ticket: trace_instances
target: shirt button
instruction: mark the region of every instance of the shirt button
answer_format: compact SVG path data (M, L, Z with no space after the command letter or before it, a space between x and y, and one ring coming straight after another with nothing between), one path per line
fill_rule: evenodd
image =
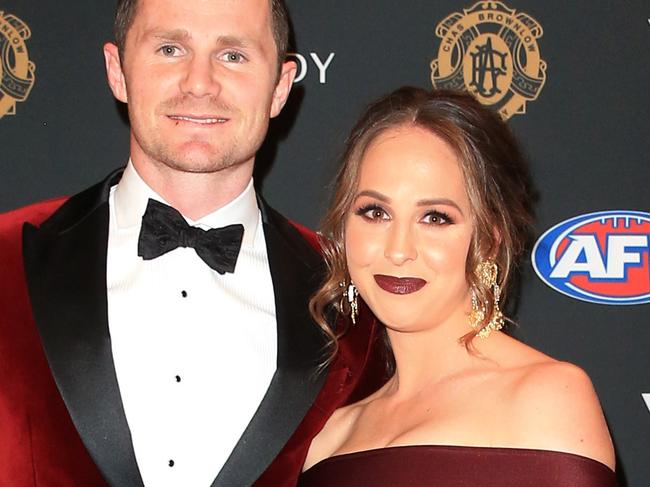
M168 463L169 467L173 467L175 463L173 459L170 459Z

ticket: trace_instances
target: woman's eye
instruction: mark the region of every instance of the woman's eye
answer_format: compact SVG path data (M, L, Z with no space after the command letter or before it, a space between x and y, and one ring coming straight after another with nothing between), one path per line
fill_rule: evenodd
M452 223L452 222L448 215L437 211L435 212L430 212L425 215L422 221L425 223L433 225L442 225Z
M388 214L380 207L374 206L370 206L366 207L359 208L356 213L360 215L369 220L373 221L388 220L389 218Z

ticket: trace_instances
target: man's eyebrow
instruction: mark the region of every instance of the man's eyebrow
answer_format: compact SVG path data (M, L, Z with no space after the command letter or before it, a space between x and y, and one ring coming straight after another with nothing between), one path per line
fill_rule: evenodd
M145 32L145 37L150 37L162 40L179 41L185 40L191 37L190 33L187 30L181 29L164 30L158 29L152 29Z
M235 47L246 48L252 45L251 41L245 38L240 37L231 35L223 35L218 37L216 42L218 46Z
M146 32L145 31L145 36L164 41L185 41L192 38L192 36L190 32L184 29L173 29L169 30L157 29L152 29ZM249 48L253 47L257 44L248 39L233 35L222 35L217 38L215 44L219 47Z

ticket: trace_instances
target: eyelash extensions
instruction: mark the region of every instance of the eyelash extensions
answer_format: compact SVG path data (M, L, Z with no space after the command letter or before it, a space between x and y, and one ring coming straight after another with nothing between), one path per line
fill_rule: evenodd
M382 217L389 214L381 206L374 203L371 203L358 208L354 211L355 215L360 216L369 221L373 222L386 220L387 219ZM438 210L430 210L423 215L422 219L429 217L438 219L438 223L430 222L430 224L444 225L455 224L454 220L445 212ZM381 212L382 216L376 215L367 215L371 212Z

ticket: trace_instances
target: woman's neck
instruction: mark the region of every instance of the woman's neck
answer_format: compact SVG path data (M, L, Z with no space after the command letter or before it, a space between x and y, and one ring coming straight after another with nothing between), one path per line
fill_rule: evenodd
M459 313L450 318L445 322L418 332L405 332L392 329L387 330L396 363L396 373L386 386L385 393L394 397L406 399L417 395L424 390L449 377L460 373L486 360L481 351L485 346L485 341L475 338L469 351L462 337L472 331L467 323L467 319L464 313Z

